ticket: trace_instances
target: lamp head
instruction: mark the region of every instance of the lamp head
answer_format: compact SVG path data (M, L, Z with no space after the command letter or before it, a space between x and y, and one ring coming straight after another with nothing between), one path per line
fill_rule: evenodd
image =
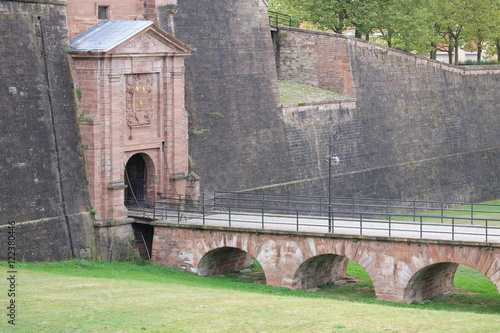
M340 158L336 155L334 155L330 157L330 164L333 166L338 166L340 163Z

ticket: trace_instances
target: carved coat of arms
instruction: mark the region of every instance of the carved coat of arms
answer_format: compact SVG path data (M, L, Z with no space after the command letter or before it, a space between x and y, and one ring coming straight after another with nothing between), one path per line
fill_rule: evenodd
M126 86L126 119L129 127L149 125L151 122L152 113L154 108L154 95L153 91L154 79L152 74L134 74L132 75L127 75Z

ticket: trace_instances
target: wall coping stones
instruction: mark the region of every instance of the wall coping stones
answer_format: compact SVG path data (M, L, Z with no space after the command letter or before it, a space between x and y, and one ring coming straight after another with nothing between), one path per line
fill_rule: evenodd
M500 64L498 65L459 65L460 68L466 70L485 70L492 71L490 70L496 71L500 71Z
M407 52L371 42L361 39L347 36L333 32L328 32L288 27L280 27L280 31L292 31L317 35L331 36L338 38L346 39L348 43L356 47L372 48L380 50L381 54L396 54L399 56L410 58L414 58L416 62L426 63L427 65L434 66L440 69L459 73L463 75L482 74L500 74L500 65L457 66L448 64L440 61L428 58L424 56L412 54Z

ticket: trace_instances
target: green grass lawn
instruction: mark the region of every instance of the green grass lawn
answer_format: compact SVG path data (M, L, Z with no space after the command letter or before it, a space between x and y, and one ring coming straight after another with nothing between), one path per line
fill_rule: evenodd
M117 263L74 260L60 263L17 264L17 314L15 331L6 324L5 315L0 325L1 332L204 332L498 332L500 327L500 297L496 291L494 307L471 304L463 307L451 306L455 296L443 300L444 305L433 302L425 304L407 305L377 301L372 298L346 293L340 295L303 292L240 281L233 277L199 277L176 270L149 264ZM477 286L466 285L458 288L466 288L469 294L491 294L491 288L478 291ZM348 271L352 275L362 275L364 271L354 266ZM475 276L464 279L477 282ZM6 279L3 279L3 290L6 290ZM364 288L370 288L369 281L365 283ZM478 282L480 286L484 289L484 283Z
M345 96L327 89L323 89L300 83L292 81L280 81L278 82L280 93L281 102L283 105L292 104L297 104L319 102L325 102L332 101L350 99Z
M448 223L463 224L486 225L486 221L488 221L488 226L500 226L500 200L494 200L479 204L459 206L448 209L440 210L428 210L424 211L420 210L416 210L416 215L422 216L422 222L433 223ZM393 216L391 220L408 221L413 221L420 222L420 219L407 216ZM471 217L474 217L473 221L471 221ZM444 219L440 217L444 215Z

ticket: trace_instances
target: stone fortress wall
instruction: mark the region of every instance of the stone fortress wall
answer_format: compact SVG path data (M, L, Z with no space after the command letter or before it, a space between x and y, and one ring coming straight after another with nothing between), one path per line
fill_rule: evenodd
M218 190L243 190L259 186L286 182L290 177L283 168L289 160L286 142L286 132L280 108L277 78L266 8L261 1L232 0L188 1L181 0L174 4L167 4L158 7L158 22L161 28L175 34L177 38L196 50L186 61L186 106L190 119L190 148L192 168L201 178L201 186L204 192Z
M478 201L495 199L500 196L500 132L499 109L500 97L496 92L500 84L500 69L470 71L356 39L348 38L335 34L288 28L281 30L279 38L280 46L279 78L294 80L333 90L355 98L355 106L340 108L335 112L312 110L305 112L286 112L287 133L293 157L304 153L303 147L322 147L317 142L325 143L328 137L327 126L333 121L339 122L342 128L342 137L335 143L337 153L344 161L336 170L334 195L346 196L448 201ZM325 167L317 167L328 149L322 148L319 153L310 149L309 159L301 155L294 164L294 170L304 170L307 179L321 174L324 185ZM301 142L301 149L294 148L291 142ZM317 182L312 188L322 188Z
M327 194L328 167L324 160L328 150L328 128L333 121L341 124L343 134L334 147L343 161L335 171L333 194L344 196L476 201L500 197L499 110L499 70L467 71L365 42L336 35L282 28L279 36L280 52L277 74L265 5L259 0L164 0L156 2L154 16L160 27L196 50L186 61L186 108L189 113L191 169L201 176L202 191L264 189L268 191L301 194ZM0 96L2 107L0 147L3 161L0 165L2 180L0 199L1 228L5 230L8 221L16 220L19 234L18 257L28 260L59 260L73 256L88 256L95 248L84 168L77 126L75 96L68 59L68 31L63 0L20 0L16 1L0 1L0 31L16 32L0 34ZM279 101L278 72L281 78L300 81L341 92L354 100L329 107L282 108ZM2 238L1 257L7 256L6 243Z
M0 260L8 260L7 226L9 221L15 221L16 259L29 261L58 260L73 257L89 257L95 249L92 235L93 231L83 162L76 120L76 105L67 50L68 42L64 1L47 0L43 1L0 1L0 94L1 106L0 131L0 150L2 159L0 165Z
M500 77L498 70L466 71L421 57L335 34L281 27L278 38L278 62L274 63L267 18L260 1L217 1L203 3L183 1L158 7L158 22L163 29L174 27L176 36L197 50L186 62L187 76L186 105L191 118L190 150L193 170L200 175L202 191L263 189L271 192L322 195L328 193L328 167L324 159L328 152L328 131L332 122L340 122L343 137L335 143L335 150L343 162L334 171L335 179L332 194L340 196L456 201L477 201L499 198L500 192L498 100L497 89ZM274 65L280 79L298 81L344 94L350 100L326 105L290 108L282 108L279 104Z

